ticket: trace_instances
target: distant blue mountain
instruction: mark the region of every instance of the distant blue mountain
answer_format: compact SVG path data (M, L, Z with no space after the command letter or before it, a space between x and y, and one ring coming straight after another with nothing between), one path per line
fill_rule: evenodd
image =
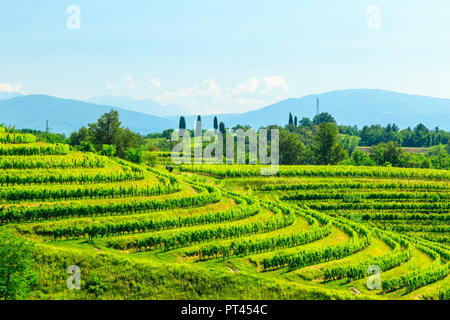
M51 132L68 134L90 123L94 122L104 113L114 109L118 111L120 116L120 120L124 126L128 127L132 130L144 134L155 132L161 132L168 128L175 128L178 124L170 120L163 118L105 105L100 105L74 100L57 98L45 95L28 95L6 100L0 100L0 123L4 123L15 126L17 128L30 128L40 130L45 130L45 124L48 119Z
M421 122L431 129L436 127L450 131L450 99L442 99L416 95L411 95L382 90L360 89L353 89L330 92L298 98L287 99L260 109L240 114L217 114L218 122L223 121L227 127L231 128L237 124L250 125L254 128L275 124L284 126L288 122L289 112L300 119L306 117L313 118L316 111L316 99L319 98L321 112L327 112L334 116L339 124L354 125L361 127L365 125L396 123L400 128L413 127ZM51 131L69 133L97 120L99 116L112 108L118 110L123 124L133 130L145 134L178 127L179 115L185 115L187 128L193 128L197 116L191 115L182 110L177 115L161 117L128 110L122 108L42 95L28 95L0 101L0 121L21 128L45 129L45 122L48 118ZM214 115L202 115L203 128L212 129Z
M191 113L179 106L172 104L164 105L164 106L150 99L144 99L140 100L131 98L132 97L116 96L106 95L106 96L90 98L86 100L87 102L118 107L129 110L162 117L167 116L175 116L183 114L186 115L191 115Z
M6 92L0 92L0 100L10 99L13 98L17 97L22 96L22 94L18 92L14 92L10 93Z
M446 130L450 130L450 99L443 99L424 96L404 94L390 91L367 89L351 89L306 96L301 98L291 98L257 110L244 113L227 121L226 126L231 127L237 124L248 124L255 128L272 124L287 125L290 112L300 120L304 117L314 118L316 111L316 99L319 98L320 106L320 112L328 112L336 119L339 124L354 125L361 127L365 125L377 124L386 125L390 123L395 123L401 128L412 127L422 123L431 128L439 127Z

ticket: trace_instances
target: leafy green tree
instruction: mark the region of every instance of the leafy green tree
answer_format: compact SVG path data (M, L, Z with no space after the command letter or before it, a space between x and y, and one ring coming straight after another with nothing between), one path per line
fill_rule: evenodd
M285 165L295 165L304 163L305 157L305 147L301 141L300 142L299 136L286 130L281 130L279 138L279 148L280 164Z
M372 147L372 153L374 161L379 165L386 165L386 163L390 163L394 166L399 166L400 162L400 155L403 153L397 142L390 141L390 142L377 145Z
M100 154L105 156L112 157L115 155L116 151L116 146L114 145L102 145L102 151L101 149Z
M166 139L170 140L172 136L172 134L174 131L174 129L167 129L163 131L161 135L161 137Z
M421 168L433 168L433 166L430 159L429 158L425 158L421 164Z
M348 134L344 134L342 135L341 136L341 141L343 145L345 150L347 150L350 156L351 156L358 146L359 142L360 142L361 138L357 136L347 135Z
M324 122L319 125L318 132L315 134L311 148L313 159L316 164L325 165L332 165L337 163L345 159L348 155L343 146L339 141L338 126L334 123L328 122Z
M328 113L324 112L326 113L321 113L315 116L313 120L313 122L315 125L319 125L322 123L336 123L335 119Z
M33 285L36 283L36 275L33 269L34 262L32 258L33 250L33 246L30 242L18 237L9 231L2 231L0 234L0 295L4 300L25 298L29 295Z
M86 152L90 152L94 153L97 151L92 143L93 142L87 141L81 141L79 145L76 148L81 151Z
M145 141L143 137L139 134L132 131L128 128L122 128L120 132L120 134L118 142L116 145L116 155L121 158L125 158L125 153L128 148L136 148L141 147L145 145Z
M374 166L375 164L375 162L371 159L370 155L362 151L355 151L354 153L353 151L351 158L351 162L353 165L362 166Z
M309 118L305 117L301 119L299 123L301 125L299 126L308 127L312 127L313 125L313 123Z
M88 125L90 131L92 135L92 141L99 151L103 144L112 145L117 145L121 137L121 123L119 120L119 113L115 110L111 110L111 111L102 115L97 121L97 123L92 123Z
M244 131L246 131L252 128L250 127L252 126L246 125L242 125L238 124L231 129L236 130L240 129Z
M72 146L76 146L81 144L82 141L89 141L90 139L90 135L89 130L85 127L83 127L79 129L79 131L72 132L72 133L70 136L70 143Z

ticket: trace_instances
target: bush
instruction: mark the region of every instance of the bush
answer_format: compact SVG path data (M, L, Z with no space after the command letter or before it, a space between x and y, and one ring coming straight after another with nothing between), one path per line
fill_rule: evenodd
M0 298L5 300L26 298L31 293L31 288L36 281L36 277L32 268L33 262L32 256L33 252L33 245L27 241L14 235L8 231L4 231L0 233Z
M96 150L94 146L91 142L87 141L82 141L79 146L75 147L79 150L85 152L90 152L95 153L96 151Z
M100 154L105 156L112 157L115 155L116 151L116 146L114 145L108 145L104 144L103 146L102 144L102 151L101 149Z
M131 162L136 163L142 163L144 160L144 149L141 147L137 147L139 148L128 148L125 153L125 159Z
M372 166L376 165L375 163L368 154L362 151L354 151L351 158L351 164L359 166Z

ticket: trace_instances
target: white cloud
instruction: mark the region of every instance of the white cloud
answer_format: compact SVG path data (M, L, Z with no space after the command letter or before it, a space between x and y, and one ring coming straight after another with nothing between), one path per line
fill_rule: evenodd
M191 98L201 96L203 96L207 93L203 91L197 86L194 87L185 89L181 89L175 92L169 91L166 92L162 95L156 97L155 100L163 104L172 103L176 102L178 100L182 100L186 98Z
M246 81L229 88L222 88L212 79L208 79L203 81L198 85L188 88L171 91L166 91L163 95L157 96L155 100L164 105L174 103L182 106L194 112L213 113L217 113L219 109L228 112L243 112L268 105L282 99L290 91L290 87L285 79L280 76L267 76L259 79L255 77L251 77Z
M127 87L130 89L134 89L136 86L134 79L131 76L127 75L126 74L125 79L126 79L128 83Z
M202 82L203 85L207 85L208 87L207 89L209 94L214 98L217 99L221 97L221 90L219 86L217 85L213 79L208 79Z
M158 102L163 104L172 103L176 101L176 96L174 92L165 92L164 94L156 97L155 100Z
M18 92L24 94L24 93L22 90L22 85L12 85L8 83L0 83L0 92L5 92L9 93Z
M162 86L162 85L159 79L157 78L152 78L148 80L149 82L159 88L163 87Z
M232 94L235 95L239 95L245 93L253 94L257 92L260 81L254 77L253 77L246 81L247 82L242 83L231 89Z
M279 76L271 76L269 77L264 77L262 80L263 85L263 89L260 92L260 94L265 95L269 95L273 93L275 91L282 91L280 92L285 93L289 92L290 88L286 81L283 77Z

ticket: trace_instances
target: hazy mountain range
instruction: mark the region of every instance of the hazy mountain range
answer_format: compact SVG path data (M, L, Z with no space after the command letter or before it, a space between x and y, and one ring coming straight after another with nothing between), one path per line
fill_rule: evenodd
M0 122L15 126L17 128L30 128L45 131L45 121L48 120L51 132L68 134L90 123L94 122L104 113L114 109L119 112L122 124L135 131L145 134L153 132L160 132L165 129L175 127L175 122L164 118L115 107L94 104L76 100L55 98L55 97L44 95L27 95L5 100L0 100Z
M365 125L376 124L386 125L390 123L395 123L401 128L412 127L422 123L431 128L439 127L446 130L450 130L450 99L443 99L424 96L404 94L390 91L367 89L353 89L328 92L316 95L310 95L300 98L290 98L257 110L244 113L230 120L230 126L236 123L247 124L254 126L268 125L275 123L285 125L288 121L289 112L300 119L304 117L314 118L316 111L316 101L319 97L320 112L329 112L339 124L354 125L361 127Z
M129 97L105 95L107 96L88 98L86 102L117 107L129 110L157 116L178 116L182 114L185 115L191 115L191 113L179 106L172 104L164 105L164 106L156 102L151 99L144 99L140 100Z
M17 92L7 93L9 92L0 92L0 100L9 99L17 97L22 96L22 94Z
M286 125L290 112L299 119L306 117L313 118L316 112L316 101L319 97L320 112L327 112L333 115L339 124L356 125L360 127L364 125L396 123L400 128L413 127L421 122L431 129L437 127L450 131L450 99L444 99L398 93L389 91L366 89L351 89L306 96L301 98L293 98L284 100L257 110L239 114L221 114L217 115L219 121L224 121L227 127L232 127L237 124L250 125L255 128L271 124ZM22 128L45 129L45 121L49 120L51 132L63 132L67 134L94 121L102 114L112 108L118 110L122 124L133 130L145 134L153 132L159 132L169 128L177 128L180 115L186 116L187 128L192 128L197 116L191 114L180 106L162 106L150 99L140 100L124 97L116 97L108 96L88 99L90 102L68 99L62 99L44 95L11 96L3 93L0 96L0 122ZM212 128L214 115L202 115L203 127L207 129Z

